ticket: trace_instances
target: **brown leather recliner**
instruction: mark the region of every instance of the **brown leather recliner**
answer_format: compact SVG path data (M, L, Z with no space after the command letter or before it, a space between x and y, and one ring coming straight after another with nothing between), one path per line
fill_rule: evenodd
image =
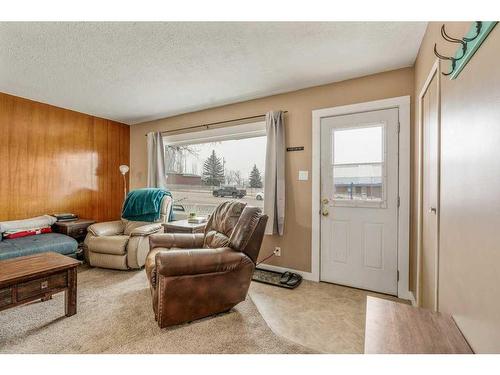
M155 318L161 328L191 321L214 314L227 311L245 299L263 239L267 218L258 207L246 207L245 203L229 201L219 205L209 219L204 233L194 234L154 234L149 237L151 251L147 257L145 267L152 295Z

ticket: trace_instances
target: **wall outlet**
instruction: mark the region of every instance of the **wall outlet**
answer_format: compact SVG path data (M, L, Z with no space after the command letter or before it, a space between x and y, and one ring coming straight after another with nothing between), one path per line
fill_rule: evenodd
M280 257L281 255L281 248L279 247L275 247L275 248L274 252L275 256Z

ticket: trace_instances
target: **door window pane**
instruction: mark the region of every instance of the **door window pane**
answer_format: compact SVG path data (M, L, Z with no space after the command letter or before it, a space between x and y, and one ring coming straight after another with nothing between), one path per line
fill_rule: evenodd
M333 150L332 155L334 190L334 201L366 201L379 202L383 201L384 193L384 124L378 124L370 126L345 129L334 129L332 133L332 140Z

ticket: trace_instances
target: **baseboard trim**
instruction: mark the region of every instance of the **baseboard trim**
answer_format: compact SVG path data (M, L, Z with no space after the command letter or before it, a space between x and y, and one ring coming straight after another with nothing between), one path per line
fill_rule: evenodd
M397 297L400 298L408 300L411 302L412 306L416 306L416 300L414 295L412 291L408 291L403 295Z
M288 268L261 263L256 267L258 268L271 271L283 273L287 271L293 272L298 274L302 276L306 280L317 282L320 282L317 278L312 272L308 272L296 270ZM399 295L398 298L409 300L411 302L412 306L416 306L416 300L413 292L408 290L407 292L402 295Z
M314 277L313 273L309 272L301 271L283 267L266 264L262 263L256 267L261 269L278 272L282 273L288 271L296 273L300 275L306 280L318 282L318 280Z

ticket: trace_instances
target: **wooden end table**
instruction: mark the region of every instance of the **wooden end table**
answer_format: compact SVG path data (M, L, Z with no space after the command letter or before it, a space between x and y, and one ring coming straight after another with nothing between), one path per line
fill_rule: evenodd
M174 221L162 224L165 230L165 233L203 233L207 222L201 223L189 223L187 219L183 220Z
M85 219L77 219L79 220L67 221L59 221L53 224L53 228L55 232L61 233L69 236L75 239L80 242L84 240L86 236L88 227L96 222L95 220Z
M0 261L0 311L17 306L39 299L45 300L50 299L52 295L61 292L65 291L65 315L69 317L77 313L77 273L76 269L80 262L72 258L56 253L48 252L38 254L9 259Z
M73 238L78 242L77 258L80 260L84 259L83 252L83 242L87 234L88 227L96 222L95 220L87 219L77 219L79 220L65 221L59 221L53 224L52 229L53 227L54 232L64 234Z

